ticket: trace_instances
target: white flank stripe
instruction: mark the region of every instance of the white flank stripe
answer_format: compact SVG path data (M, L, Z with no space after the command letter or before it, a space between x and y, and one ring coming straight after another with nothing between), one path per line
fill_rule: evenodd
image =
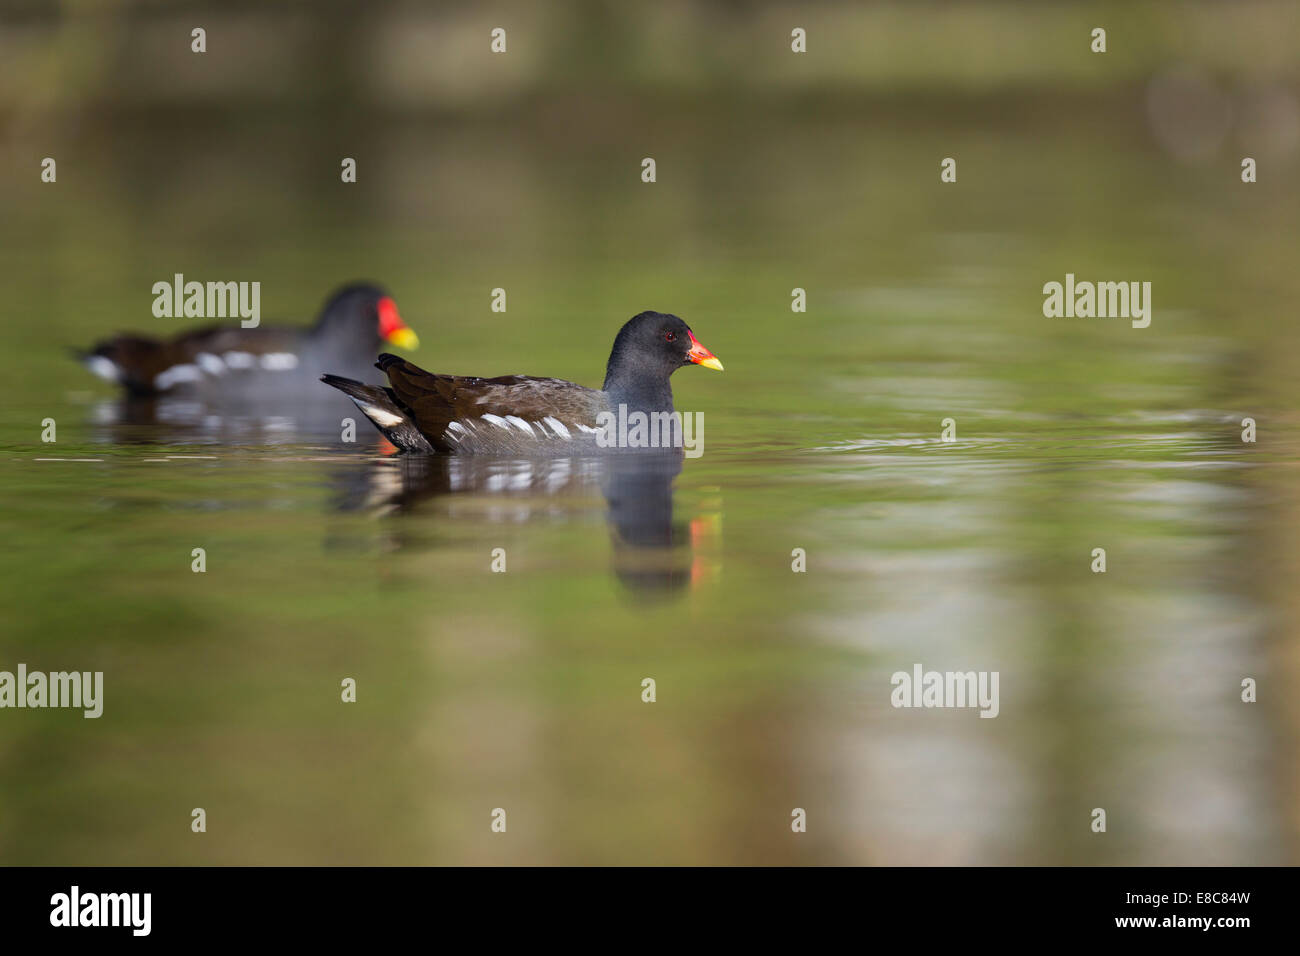
M244 369L251 368L255 363L255 358L251 353L240 351L227 351L222 355L227 366L232 369Z
M288 370L296 368L298 364L298 357L292 353L268 353L260 357L260 366L266 370Z
M210 353L203 352L196 355L196 361L203 371L213 375L223 375L227 370L226 364L218 357Z
M118 382L120 378L119 368L113 361L103 356L90 356L85 359L85 366L95 375L110 382Z
M459 422L453 421L448 424L448 430L454 432L467 434L468 430Z
M201 380L202 374L198 366L191 364L178 364L167 369L157 375L154 379L154 388L165 389L180 382L191 382Z
M553 417L549 416L542 420L559 436L567 440L571 440L571 434L566 426Z
M535 438L536 436L528 422L517 416L512 415L507 417L507 421L526 434L530 437Z
M510 426L508 422L503 418L494 414L487 414L482 416L483 420L506 430L509 430Z

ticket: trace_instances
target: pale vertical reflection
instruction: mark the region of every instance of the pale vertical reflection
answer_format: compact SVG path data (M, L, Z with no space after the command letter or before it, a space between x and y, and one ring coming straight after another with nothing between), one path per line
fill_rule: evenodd
M1274 802L1283 820L1282 840L1277 852L1284 863L1300 857L1300 763L1295 756L1300 749L1300 696L1294 689L1300 687L1300 593L1294 585L1300 578L1300 491L1293 466L1277 471L1272 477L1280 507L1276 520L1267 520L1259 530L1267 553L1277 559L1268 566L1271 572L1265 579L1266 594L1276 602L1277 615L1263 644L1265 657L1275 680L1267 698L1259 704L1269 716L1269 728L1279 752L1289 755L1273 766Z
M987 470L969 455L939 464L910 450L852 459L871 470L865 485L939 488L943 500L928 503L875 499L860 523L863 551L839 556L831 570L863 581L858 597L816 624L824 640L862 655L850 699L839 693L813 721L830 735L819 756L838 778L833 816L852 836L838 847L846 862L915 864L1068 863L1250 864L1284 861L1289 850L1276 838L1294 827L1280 816L1272 776L1292 781L1292 761L1267 727L1268 712L1240 702L1240 678L1252 672L1274 687L1293 686L1284 652L1276 662L1261 651L1271 616L1245 588L1232 556L1253 546L1243 535L1243 513L1254 502L1229 449L1190 470L1186 461L1135 465L1117 447L1114 459ZM892 708L890 675L917 663L929 670L999 671L1001 715L984 720L973 710ZM1090 571L1091 548L1107 547L1107 572ZM1091 831L1093 808L1106 810L1107 833ZM1024 481L1035 491L1016 495Z
M1244 496L1225 482L1235 471L1222 461L1198 472L1208 480L1183 480L1185 461L1144 465L1117 460L1054 465L1037 471L1039 493L1025 503L1021 529L1053 529L1038 536L1022 582L1034 596L1037 670L1035 777L1039 799L1028 863L1241 864L1269 859L1277 824L1266 797L1267 741L1258 734L1257 714L1238 702L1239 674L1259 660L1252 646L1262 624L1261 614L1233 590L1228 568ZM1094 575L1089 564L1092 547L1107 549L1107 572ZM1106 833L1092 831L1092 813L1098 807L1106 812Z
M431 858L420 863L457 864L526 864L546 862L548 827L541 792L548 771L543 731L544 713L534 684L517 678L537 668L536 635L525 620L507 613L462 614L449 617L434 612L422 621L427 657L428 704L420 721L414 746L422 765L415 778L423 784L424 819L431 845ZM491 831L494 809L505 809L506 833Z
M838 555L830 571L858 582L855 599L839 615L816 623L823 640L860 655L851 687L839 691L817 718L820 762L834 768L828 824L847 837L834 845L835 857L851 864L959 865L1015 862L1022 854L1034 800L1034 783L1028 751L1033 732L1032 715L1025 712L1034 673L1027 663L1033 624L1028 596L1013 588L1015 560L997 541L1011 503L1005 479L970 458L855 456L850 460L863 481L868 510L857 526L860 552ZM893 708L891 675L920 663L926 671L999 671L1000 716L981 719L978 709ZM874 488L896 486L899 481L950 497L942 501L881 500Z

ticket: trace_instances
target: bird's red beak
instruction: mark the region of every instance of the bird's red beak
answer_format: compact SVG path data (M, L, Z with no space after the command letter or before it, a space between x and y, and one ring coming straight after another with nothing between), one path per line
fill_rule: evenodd
M713 353L699 342L692 333L688 330L692 346L686 357L692 362L712 369L723 370L723 365Z
M382 339L408 351L418 347L419 341L415 332L407 326L401 318L394 300L386 296L379 299L377 306L379 321L379 333Z

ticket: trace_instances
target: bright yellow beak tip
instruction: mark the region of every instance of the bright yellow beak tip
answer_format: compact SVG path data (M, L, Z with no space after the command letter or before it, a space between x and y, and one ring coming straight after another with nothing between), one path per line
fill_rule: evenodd
M698 363L701 366L721 371L725 369L723 365L716 357L711 357Z
M404 350L412 351L418 348L419 344L419 339L415 332L409 328L402 328L392 331L387 339L390 343Z

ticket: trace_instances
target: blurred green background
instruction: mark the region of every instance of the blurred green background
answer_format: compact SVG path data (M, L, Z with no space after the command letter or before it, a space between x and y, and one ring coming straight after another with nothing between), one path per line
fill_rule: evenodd
M0 711L0 862L13 864L640 863L1243 864L1300 862L1297 422L1300 24L1295 3L131 3L6 3L0 6L0 376L0 668L104 670L105 715L95 722L68 711ZM276 419L232 422L186 409L155 422L124 423L111 390L69 360L66 350L122 328L169 335L183 323L151 316L151 284L173 275L261 281L263 320L308 321L331 287L355 277L384 281L424 343L413 360L441 372L551 374L597 385L617 326L643 308L680 313L728 369L676 375L677 407L705 412L707 449L675 481L672 591L648 596L630 584L599 485L480 482L393 505L368 427L360 450ZM1001 672L1001 715L891 709L889 676L913 665ZM1043 318L1041 288L1065 276L1153 282L1154 321ZM358 703L339 703L339 680L357 678ZM208 810L208 834L190 833L190 809ZM808 810L809 833L790 833L791 808ZM1245 676L1260 681L1259 703L1239 702ZM1092 808L1107 808L1109 833L1089 832ZM489 832L492 808L508 810L508 834ZM358 183L340 183L341 158L357 159ZM190 573L191 548L207 548L208 572ZM1243 156L1259 161L1258 183L1240 182ZM1108 549L1107 574L1089 572L1094 547ZM508 550L509 572L488 572L495 547ZM40 443L43 418L57 419L58 444ZM942 158L957 159L958 182L939 182ZM507 29L507 53L489 52L492 28ZM808 53L790 52L792 28L807 29ZM1239 441L1244 416L1258 421L1258 443ZM1089 52L1095 26L1107 29L1108 53ZM808 312L790 312L792 288L807 289ZM807 574L790 572L794 547L808 550ZM640 702L645 676L658 680L658 703ZM494 287L507 289L508 312L489 311ZM57 159L57 184L39 180L45 156ZM945 417L957 420L957 443L938 441ZM657 159L657 183L639 180L645 156ZM208 52L191 53L190 30L202 26Z

